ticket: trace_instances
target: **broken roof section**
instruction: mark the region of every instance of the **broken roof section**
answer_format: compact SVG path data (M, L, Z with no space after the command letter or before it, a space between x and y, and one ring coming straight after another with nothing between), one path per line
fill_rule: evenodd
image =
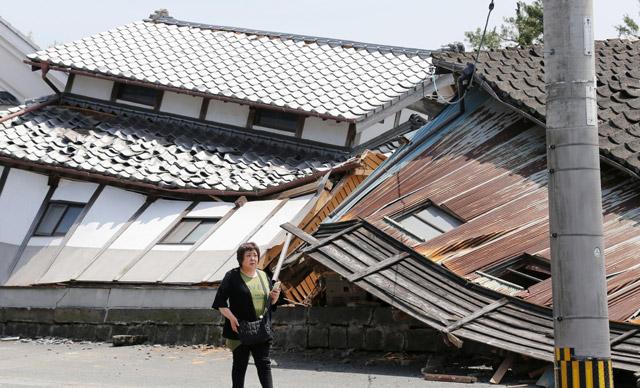
M602 154L638 174L640 170L640 40L609 39L595 42L596 54L597 98L599 123L600 147ZM544 65L542 46L525 49L511 48L481 52L478 60L476 76L487 83L497 96L510 104L544 122L546 97L545 92ZM453 71L459 70L469 62L473 62L473 53L438 52L434 54L433 65Z
M16 164L46 171L65 169L69 176L83 178L110 178L112 183L125 182L138 185L149 190L164 190L179 193L217 195L260 195L313 181L330 170L344 165L350 157L343 148L314 144L272 134L249 133L238 129L137 111L129 111L125 108L65 96L59 104L44 106L0 123L0 161L9 165Z
M320 117L352 122L361 121L407 97L418 94L430 83L431 67L428 51L313 37L193 23L177 20L160 11L144 21L135 22L91 37L60 45L29 55L30 63L70 72L126 80L176 91L247 104L282 109Z
M360 286L372 294L443 333L451 343L459 343L460 338L478 342L545 361L552 361L554 356L553 327L552 311L473 284L441 266L425 259L419 254L367 222L359 220L325 224L312 236L284 225L309 244L303 252L311 258ZM617 323L612 322L610 328L613 365L616 369L640 371L640 337L636 325Z

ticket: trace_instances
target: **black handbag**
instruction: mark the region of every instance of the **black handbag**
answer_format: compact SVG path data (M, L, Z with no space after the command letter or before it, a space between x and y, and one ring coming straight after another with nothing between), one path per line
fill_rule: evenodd
M262 343L269 341L273 338L273 334L271 326L271 321L269 312L271 305L271 299L268 290L260 273L257 274L259 278L267 299L265 311L259 320L253 321L240 321L238 328L238 337L242 344L247 345L252 345Z

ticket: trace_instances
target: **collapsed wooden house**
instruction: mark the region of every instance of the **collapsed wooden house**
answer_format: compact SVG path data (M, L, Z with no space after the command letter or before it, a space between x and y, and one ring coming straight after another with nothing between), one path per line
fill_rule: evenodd
M330 270L362 288L442 332L450 340L468 339L542 360L553 361L553 332L548 214L545 130L545 101L542 47L527 49L506 49L481 52L472 85L458 102L446 108L368 177L333 213L314 235L288 224L287 228L304 242L298 254L308 259L303 263L293 261L288 270L296 294L317 294L324 284L320 281L300 287L299 281ZM640 75L638 68L640 41L610 40L597 42L597 85L607 281L614 368L640 371L640 335L636 324L639 317L640 221ZM438 73L460 73L474 58L468 53L438 53L433 61Z
M227 270L237 265L234 255L239 243L255 241L268 259L283 241L282 223L303 224L318 215L328 202L341 201L389 154L406 141L404 135L424 125L431 104L424 99L433 93L429 51L177 21L163 10L142 21L31 54L24 61L46 80L51 71L69 74L64 91L3 112L0 123L0 307L82 307L103 308L111 306L182 308L210 307L215 287Z

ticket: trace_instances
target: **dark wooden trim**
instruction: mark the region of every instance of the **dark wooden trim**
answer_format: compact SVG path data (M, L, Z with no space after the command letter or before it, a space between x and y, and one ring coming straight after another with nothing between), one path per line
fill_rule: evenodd
M158 278L157 282L163 282L167 278L184 262L216 231L246 202L239 204L239 206L235 206L228 211L222 218L218 219L218 222L214 225L212 229L207 232L203 237L194 244L192 246L180 260L170 269L163 274Z
M356 124L354 123L350 123L348 129L347 136L345 142L345 147L353 147L356 135Z
M303 115L299 115L298 120L298 125L295 132L295 137L298 138L302 138L302 135L306 118L307 117Z
M110 99L111 102L116 102L120 86L120 83L116 81L113 82L113 84Z
M256 108L254 107L250 107L250 109L249 114L247 118L247 122L245 126L245 128L250 129L252 129L253 125L255 121L256 115Z
M84 207L80 214L69 229L59 246L56 247L56 251L52 256L46 269L40 277L39 280L45 277L49 270L50 270L69 240L73 235L78 227L82 222L88 213L91 208L98 198L102 192L105 186L103 183L96 188L91 197Z
M393 128L395 128L399 126L402 112L402 110L400 110L395 114Z
M153 110L156 111L160 111L161 106L164 95L164 90L160 90L157 94L156 96L155 103L153 107Z
M203 98L199 115L199 120L205 120L208 112L208 110L210 103L211 100L208 98Z
M130 270L154 247L162 240L167 233L171 230L194 208L198 205L199 201L194 201L181 212L176 219L172 222L155 238L132 260L121 270L119 274L114 277L113 281L118 281Z
M284 199L270 211L268 215L261 220L251 231L243 236L243 237L233 250L233 253L219 266L214 270L206 275L202 280L202 282L208 282L211 277L230 260L236 257L236 253L235 253L241 244L247 241L254 235L288 202L288 199Z
M145 201L134 213L127 221L104 245L99 251L91 260L87 266L78 273L72 278L70 280L74 281L79 278L92 266L94 262L98 260L101 255L107 250L129 227L132 223L136 221L157 198L157 197L148 196Z
M48 205L49 201L53 195L57 187L59 182L59 178L55 177L49 176L49 188L26 234L8 269L8 277L10 277L19 261L26 247L36 228Z
M71 73L68 77L67 82L65 86L64 93L71 93L75 79L75 74Z
M3 168L2 172L0 175L0 196L1 196L9 174L11 168L6 166L2 166Z

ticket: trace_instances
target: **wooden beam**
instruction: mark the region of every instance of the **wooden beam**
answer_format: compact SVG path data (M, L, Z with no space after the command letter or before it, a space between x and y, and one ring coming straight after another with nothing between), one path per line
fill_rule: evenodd
M290 223L286 223L281 225L281 227L288 232L299 238L310 245L314 245L319 243L320 241L315 238L298 227Z
M380 271L393 265L398 263L407 258L411 255L407 252L401 252L375 264L369 267L362 271L354 273L346 278L348 281L353 282L360 280L365 277Z
M471 384L477 382L477 377L473 376L452 375L444 374L440 374L424 373L423 371L423 378L428 381L449 382L458 383Z
M509 354L501 363L490 380L490 384L499 384L502 380L504 376L509 369L513 364L514 358L512 354Z
M610 346L612 347L617 344L633 336L638 333L640 329L632 329L614 338L610 341Z
M10 167L4 166L1 174L0 175L0 197L1 195L3 190L10 171Z
M54 176L49 176L48 180L49 188L42 202L36 215L32 221L30 227L24 237L22 242L11 263L8 269L8 277L9 279L19 261L27 246L28 242L33 235L39 222L47 208L49 202L59 183L59 179Z
M199 120L206 120L206 117L208 112L208 108L210 104L210 99L206 98L203 98L199 115Z
M469 315L464 317L450 325L446 327L444 331L448 333L452 332L488 313L497 309L507 304L510 301L506 298L503 298L490 304L485 306Z

